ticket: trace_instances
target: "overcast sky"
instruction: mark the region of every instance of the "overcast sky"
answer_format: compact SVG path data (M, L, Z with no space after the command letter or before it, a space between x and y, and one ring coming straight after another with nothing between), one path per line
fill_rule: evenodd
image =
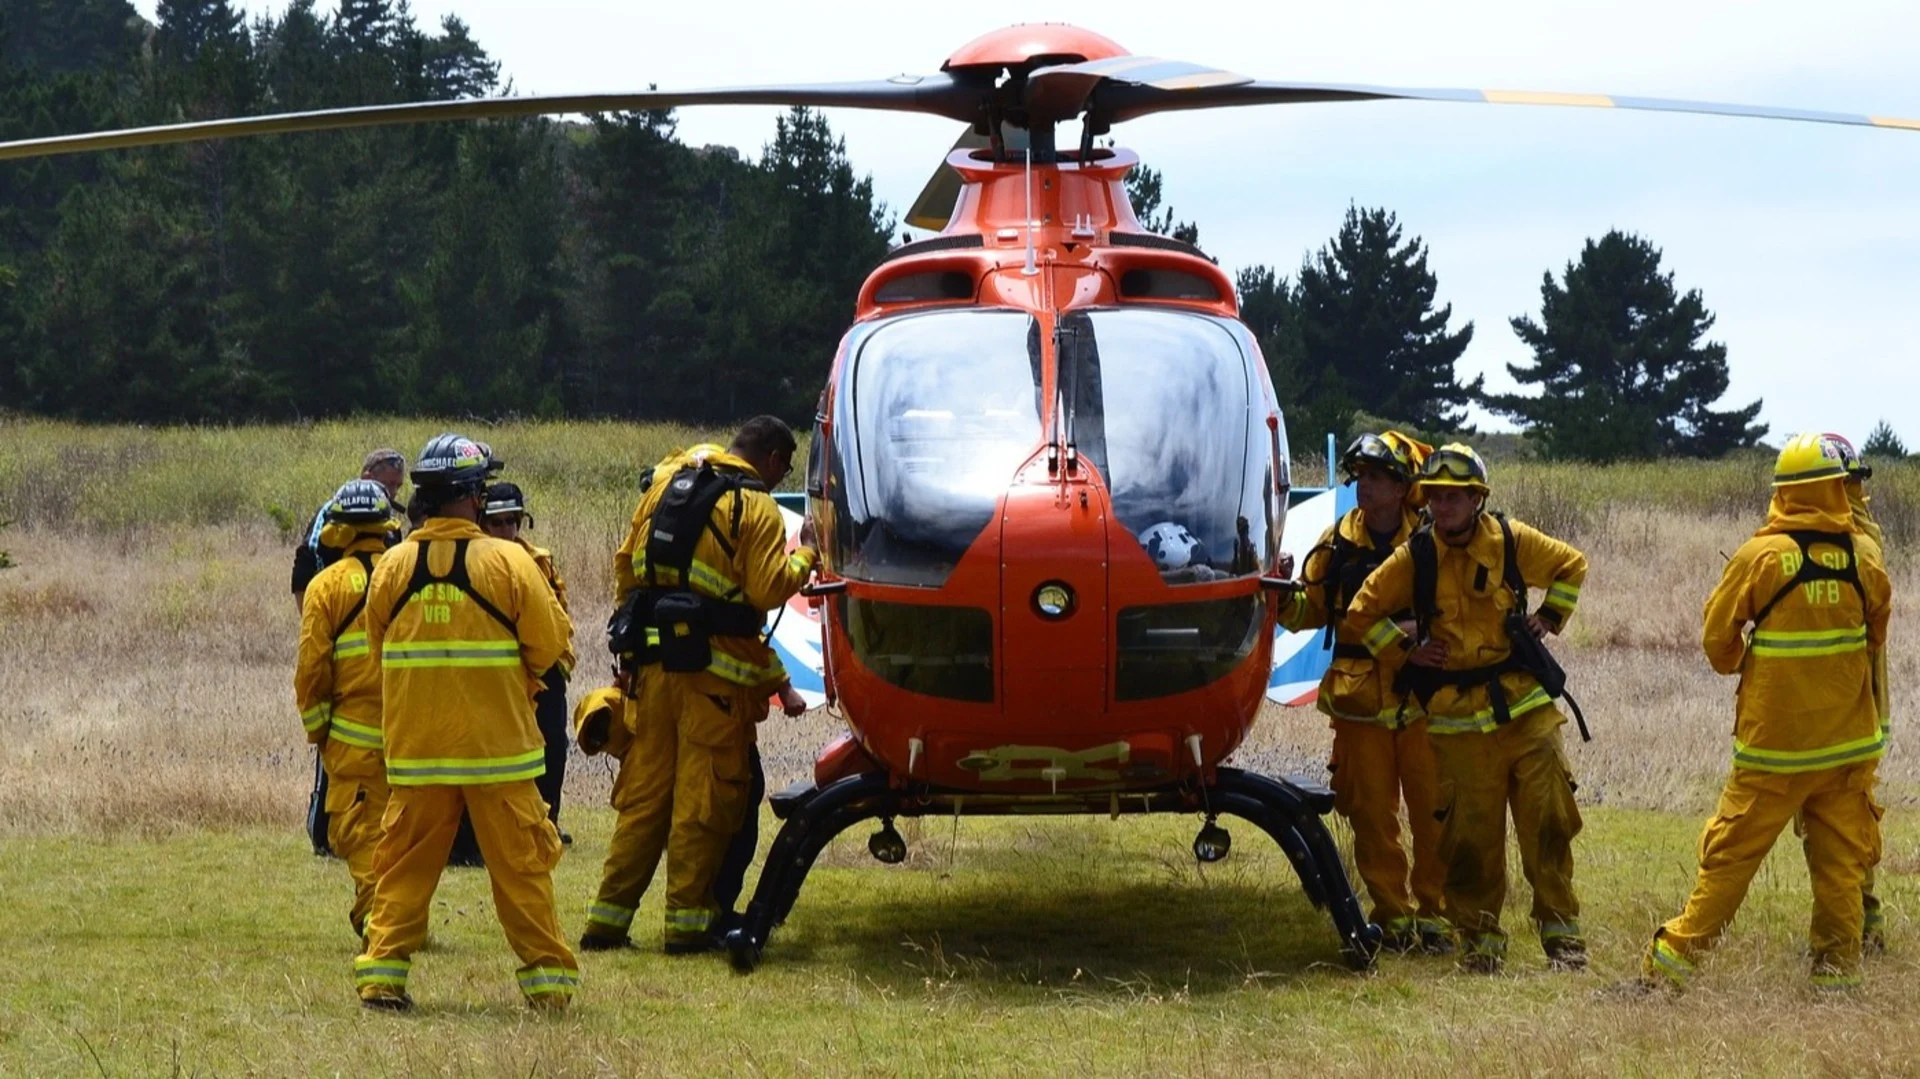
M1289 274L1334 231L1348 202L1389 208L1429 244L1442 300L1477 331L1462 367L1509 388L1503 365L1528 357L1506 324L1511 315L1537 312L1542 271L1560 272L1587 239L1615 227L1639 232L1660 247L1679 287L1701 289L1731 356L1731 405L1762 397L1773 434L1825 428L1861 436L1881 417L1914 444L1920 435L1920 132L1579 109L1408 103L1357 103L1223 110L1148 118L1117 128L1116 136L1162 173L1178 216L1199 223L1202 245L1230 269L1265 261ZM524 94L866 78L934 70L964 41L1010 22L1065 20L1102 32L1135 53L1200 61L1261 78L1507 89L1545 89L1708 99L1920 118L1920 5L1908 0L1612 0L1605 2L1373 0L1217 5L1193 12L1163 3L665 3L629 0L412 0L423 26L456 12ZM832 110L829 118L890 209L903 212L958 131L938 118ZM732 107L680 112L683 141L732 144L754 152L772 135L774 109ZM283 8L283 0L251 0L253 13Z

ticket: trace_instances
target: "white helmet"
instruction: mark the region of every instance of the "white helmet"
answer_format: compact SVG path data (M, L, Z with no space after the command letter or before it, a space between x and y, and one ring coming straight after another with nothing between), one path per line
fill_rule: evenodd
M1207 563L1207 554L1204 544L1184 526L1176 522L1164 521L1149 527L1139 535L1139 541L1159 569L1164 572L1184 569L1190 566Z

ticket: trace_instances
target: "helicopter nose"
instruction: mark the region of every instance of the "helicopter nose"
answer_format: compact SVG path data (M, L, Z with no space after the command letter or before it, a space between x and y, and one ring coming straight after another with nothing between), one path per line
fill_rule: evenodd
M1020 717L1041 725L1070 716L1099 716L1105 709L1109 619L1106 598L1108 504L1104 491L1090 474L1064 482L1042 469L1024 475L1009 491L1002 518L1002 601L1001 620L1005 698L1010 708L1031 708L1042 714Z

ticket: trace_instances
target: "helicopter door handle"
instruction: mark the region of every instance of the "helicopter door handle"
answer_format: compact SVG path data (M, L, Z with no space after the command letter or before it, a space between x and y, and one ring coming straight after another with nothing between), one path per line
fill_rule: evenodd
M1300 582L1283 577L1264 576L1260 577L1260 584L1263 590L1289 594L1301 591L1303 587Z
M844 593L847 589L849 583L844 580L836 580L806 585L801 588L800 593L804 598L817 598Z

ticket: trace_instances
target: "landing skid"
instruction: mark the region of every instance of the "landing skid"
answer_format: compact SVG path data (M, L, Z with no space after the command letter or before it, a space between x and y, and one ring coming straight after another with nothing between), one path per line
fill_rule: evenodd
M1178 785L1112 794L1106 792L1050 796L983 795L924 788L895 789L884 772L849 776L822 788L802 782L772 797L774 814L785 822L774 842L741 926L728 934L726 944L734 970L747 974L757 966L774 927L786 920L818 855L840 833L863 820L882 819L885 829L870 845L876 858L898 862L905 852L886 843L895 817L942 816L961 812L979 815L1201 812L1232 815L1249 821L1270 836L1288 857L1313 905L1328 912L1339 935L1342 957L1356 972L1370 968L1380 945L1380 929L1366 922L1322 816L1332 809L1332 793L1314 783L1297 780L1277 780L1237 768L1217 768L1214 784L1204 789ZM1224 843L1210 857L1224 857ZM1204 829L1196 853L1208 839Z

